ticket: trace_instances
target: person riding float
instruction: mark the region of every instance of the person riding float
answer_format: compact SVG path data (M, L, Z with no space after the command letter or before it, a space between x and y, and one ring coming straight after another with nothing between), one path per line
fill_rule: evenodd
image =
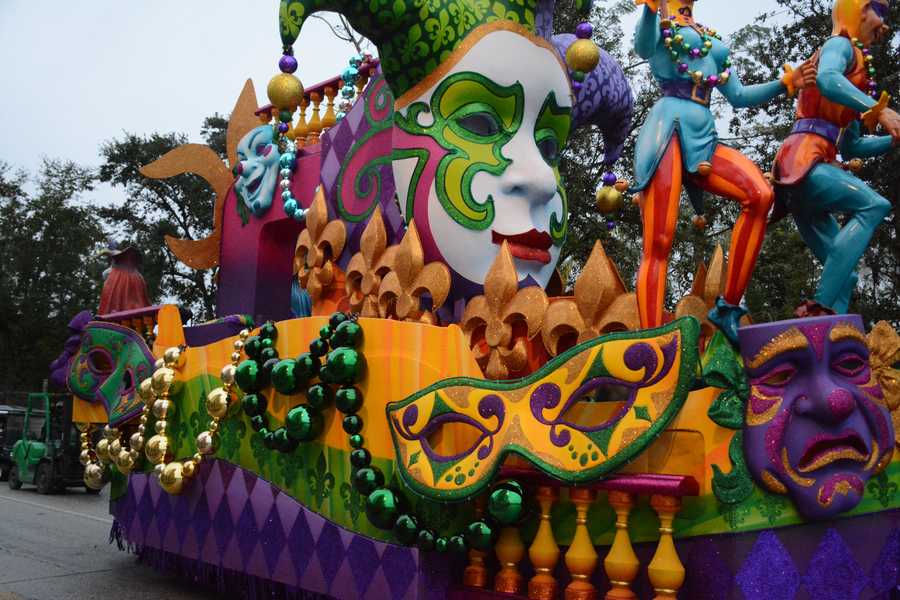
M742 210L733 230L724 298L720 298L709 317L735 343L738 323L746 311L740 305L761 248L768 215L774 200L774 191L758 167L739 152L719 142L710 103L713 89L718 89L734 108L763 105L784 92L790 94L814 82L814 69L805 63L795 71L786 65L784 77L768 83L745 87L731 69L730 50L712 30L697 23L693 16L694 0L635 0L645 7L636 28L635 45L637 55L649 60L652 73L662 89L663 96L654 106L640 132L636 147L634 191L640 192L643 224L643 253L638 277L637 294L642 327L658 327L663 321L667 268L673 243L683 182L692 198L704 190L740 203Z
M806 313L847 312L857 281L856 267L878 226L891 210L891 204L852 173L834 164L839 150L844 160L873 157L887 153L900 138L900 115L888 107L889 98L886 93L878 94L870 46L885 34L889 6L887 0L837 0L833 7L833 35L812 59L818 63L817 85L803 90L799 96L795 123L792 132L779 151L773 171L786 209L790 211L803 239L824 267L813 303L801 308ZM862 136L862 126L872 129L880 123L890 135ZM842 229L833 213L847 213L850 218Z

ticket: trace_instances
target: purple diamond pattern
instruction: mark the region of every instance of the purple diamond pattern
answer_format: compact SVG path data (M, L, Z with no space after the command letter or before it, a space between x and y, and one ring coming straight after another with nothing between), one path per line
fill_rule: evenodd
M811 597L821 600L841 600L851 598L858 598L863 589L868 585L868 578L862 568L853 556L842 537L833 529L828 529L811 560L806 574L803 578L804 587Z
M112 504L113 515L121 526L125 543L179 555L188 560L199 560L214 568L220 567L267 579L277 584L339 599L382 600L388 598L415 598L424 576L419 570L417 551L375 541L343 529L310 510L254 474L222 461L206 461L196 478L180 497L170 497L160 489L157 482L147 474L130 475L126 495Z
M773 531L767 531L760 534L749 555L735 579L747 600L792 600L797 593L800 583L800 576L789 553Z
M870 573L871 585L876 593L885 594L895 589L900 581L900 529L895 528L891 533Z

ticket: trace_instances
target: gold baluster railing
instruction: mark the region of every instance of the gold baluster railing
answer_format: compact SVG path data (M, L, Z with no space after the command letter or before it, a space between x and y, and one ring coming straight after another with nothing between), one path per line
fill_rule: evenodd
M649 579L656 593L654 600L675 600L679 590L684 583L686 575L685 569L679 558L674 544L672 524L676 514L681 510L681 499L673 496L653 495L651 499L651 505L658 514L660 521L660 537L656 551L648 569Z
M309 131L306 119L306 112L309 105L309 100L305 95L301 100L298 112L298 120L291 132L292 135L297 147L299 148L305 145Z
M334 87L330 86L324 88L324 94L327 99L327 103L325 113L322 119L322 124L323 132L326 131L335 125L337 121L335 111L334 102L337 91L341 85L341 82L338 82L338 86Z
M312 115L308 125L308 132L306 145L314 145L319 143L319 138L322 131L322 120L320 114L320 108L322 99L322 95L316 92L311 92L309 96L312 108Z
M576 526L574 536L571 544L565 555L565 563L573 579L565 589L565 600L595 600L597 592L590 579L597 566L599 558L589 534L587 526L587 513L592 503L596 500L597 494L595 490L583 488L572 488L569 492L569 497L576 510Z
M537 533L527 553L536 573L528 583L528 598L532 600L552 600L556 598L558 584L552 573L559 559L560 550L554 537L551 524L551 510L558 496L557 490L553 487L547 486L540 486L537 491L536 497L540 507L540 520Z
M613 543L607 556L604 561L605 570L611 585L611 589L606 595L606 600L632 600L637 598L630 586L639 572L640 564L632 546L628 528L630 513L635 503L633 494L619 491L609 491L609 502L616 514L616 531Z
M518 527L504 527L495 548L496 554L501 566L500 570L495 577L494 590L498 592L517 595L523 593L524 579L518 568L518 563L524 558L526 551L524 544L521 539Z
M469 562L464 572L463 580L464 586L482 589L487 587L488 573L485 563L486 552L475 549L471 549L468 554L469 558ZM476 501L475 512L476 518L480 518L484 514L485 498L483 495L478 497Z

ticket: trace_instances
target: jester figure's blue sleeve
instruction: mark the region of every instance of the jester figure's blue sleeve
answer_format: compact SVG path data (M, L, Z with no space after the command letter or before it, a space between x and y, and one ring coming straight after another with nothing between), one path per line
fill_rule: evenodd
M732 70L727 83L718 88L732 106L736 108L745 108L765 104L787 91L785 86L780 79L766 83L747 86L744 86L736 72ZM715 60L719 65L723 65L728 56L728 49L722 46Z
M867 111L876 104L875 100L860 90L849 81L845 75L854 59L854 52L850 40L844 37L831 37L821 49L817 79L817 86L824 97L831 101L863 113Z
M652 10L645 4L644 9L637 25L635 37L635 50L638 56L644 59L650 59L656 50L661 38L661 34L659 26L659 18L657 12Z
M893 148L893 139L889 136L862 136L861 131L860 122L856 121L846 128L843 135L840 148L841 154L844 159L861 158L869 158L882 155L887 153Z

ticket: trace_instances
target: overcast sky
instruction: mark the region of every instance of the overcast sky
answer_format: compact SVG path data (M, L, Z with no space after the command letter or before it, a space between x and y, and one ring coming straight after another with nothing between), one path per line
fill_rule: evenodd
M0 95L0 159L34 172L43 156L66 158L88 165L97 165L99 145L125 131L137 133L181 131L199 142L199 127L206 115L230 112L246 78L253 78L260 103L265 103L265 85L276 72L280 50L276 0L78 0L0 0L0 49L4 58L4 81ZM299 77L308 85L338 74L354 52L352 46L333 38L324 24L314 20L306 25L295 49L300 62ZM727 35L751 20L761 11L774 9L774 0L743 2L712 0L697 4L697 19ZM627 21L629 32L633 27L633 17Z

